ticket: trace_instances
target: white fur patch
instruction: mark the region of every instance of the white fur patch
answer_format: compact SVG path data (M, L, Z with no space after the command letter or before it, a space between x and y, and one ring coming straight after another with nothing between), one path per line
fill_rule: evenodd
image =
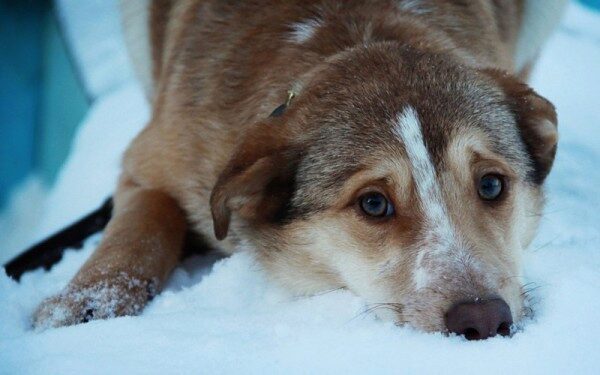
M420 250L416 262L413 277L416 287L421 288L427 286L429 278L428 271L422 264L426 253L432 252L436 255L449 249L456 241L455 232L450 222L439 185L435 169L424 141L417 112L409 106L397 116L395 125L393 129L397 137L403 142L407 156L411 165L413 178L420 200L423 212L427 221L426 225L428 229L423 241L425 245Z
M434 166L430 159L423 137L421 130L421 125L416 112L413 108L409 106L401 113L397 117L394 129L395 134L401 139L403 143L412 168L413 177L421 202L423 210L429 222L428 224L436 228L436 233L443 236L440 240L447 240L451 242L453 235L453 231L449 222L446 210L438 183Z
M323 25L322 20L318 19L308 19L301 22L296 23L291 26L292 30L290 35L290 39L294 42L299 44L303 43L312 38L315 33L317 29Z
M419 266L415 268L413 275L413 280L415 284L416 289L418 290L426 287L429 283L430 279L430 275L428 271L425 267ZM423 255L422 251L419 255Z

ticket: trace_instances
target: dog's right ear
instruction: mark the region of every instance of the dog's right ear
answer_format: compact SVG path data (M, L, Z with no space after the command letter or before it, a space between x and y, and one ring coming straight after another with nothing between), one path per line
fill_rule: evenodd
M252 127L243 138L226 167L219 177L211 195L210 202L215 236L220 241L227 236L232 212L236 212L239 216L250 223L263 222L273 222L284 216L290 200L294 191L294 183L297 166L301 155L301 148L291 140L290 134L279 121L267 121Z
M533 180L540 185L550 172L556 153L558 137L557 126L557 118L555 107L546 99L538 94L526 84L521 82L515 77L503 71L490 69L482 71L497 82L505 93L507 102L514 114L518 124L521 136L533 159L534 169Z

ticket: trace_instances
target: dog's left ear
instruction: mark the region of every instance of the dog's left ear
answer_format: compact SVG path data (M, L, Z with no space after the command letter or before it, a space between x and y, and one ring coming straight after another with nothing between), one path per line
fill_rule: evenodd
M301 153L301 148L291 140L291 136L283 125L274 120L255 125L246 133L226 167L219 177L212 191L210 202L215 235L218 240L222 240L227 236L232 212L236 212L241 217L250 222L273 222L284 216L294 190L294 180Z
M541 184L549 173L553 163L556 151L558 138L557 125L557 117L554 105L538 94L526 84L521 82L515 77L503 71L495 70L484 70L483 72L494 79L504 91L509 105L515 116L524 142L534 162L534 182Z

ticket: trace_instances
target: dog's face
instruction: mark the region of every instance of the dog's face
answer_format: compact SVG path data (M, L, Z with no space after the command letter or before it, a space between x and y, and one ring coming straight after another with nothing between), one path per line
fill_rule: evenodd
M449 310L461 302L496 299L505 300L515 321L523 312L520 254L533 237L542 205L541 185L551 166L556 146L556 116L551 104L511 77L498 72L461 67L441 55L383 45L352 51L327 62L306 81L300 93L283 116L266 120L252 129L216 185L211 201L217 237L225 237L231 211L237 215L241 233L257 250L266 268L286 285L301 293L311 293L344 286L366 299L382 317L429 331L447 331Z

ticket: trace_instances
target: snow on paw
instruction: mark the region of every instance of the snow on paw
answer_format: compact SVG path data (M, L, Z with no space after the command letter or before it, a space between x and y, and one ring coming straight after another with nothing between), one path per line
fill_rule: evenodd
M148 301L156 295L158 284L156 280L144 280L130 276L125 273L120 273L119 275L84 285L73 283L60 293L43 301L33 316L33 326L36 331L88 322L92 320L113 318L118 316L135 315L140 313Z

